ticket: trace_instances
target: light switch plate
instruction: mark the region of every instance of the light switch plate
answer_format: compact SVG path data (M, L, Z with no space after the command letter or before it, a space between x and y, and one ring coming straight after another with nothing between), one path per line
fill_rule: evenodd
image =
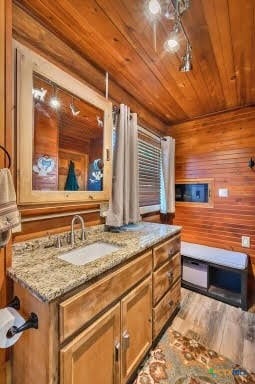
M242 247L249 248L250 248L250 237L246 236L242 236Z
M220 197L228 197L228 189L226 188L220 188L218 191L219 198Z

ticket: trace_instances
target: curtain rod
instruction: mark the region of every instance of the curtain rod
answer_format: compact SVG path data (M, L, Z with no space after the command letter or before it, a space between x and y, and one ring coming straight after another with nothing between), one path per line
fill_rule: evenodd
M155 138L159 140L166 141L166 138L161 136L158 134L150 131L149 129L145 128L138 124L139 128L139 130L140 130L145 134L146 134L151 137ZM115 115L120 112L120 107L116 105L113 105L113 109L112 110L113 114L115 114Z

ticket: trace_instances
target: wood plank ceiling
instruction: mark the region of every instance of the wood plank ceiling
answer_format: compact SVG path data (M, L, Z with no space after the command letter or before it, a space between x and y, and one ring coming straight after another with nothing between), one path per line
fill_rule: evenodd
M158 23L157 34L157 52L153 50L152 26L145 15L145 0L61 0L57 1L43 0L15 0L16 4L26 10L74 50L103 71L107 71L114 80L146 108L151 111L162 121L167 124L178 123L201 116L242 106L255 104L255 62L254 58L255 44L254 30L255 0L191 0L191 7L183 16L183 22L191 41L193 49L193 71L184 74L178 70L183 52L183 48L176 54L164 53L163 44L171 28L172 22L165 20Z

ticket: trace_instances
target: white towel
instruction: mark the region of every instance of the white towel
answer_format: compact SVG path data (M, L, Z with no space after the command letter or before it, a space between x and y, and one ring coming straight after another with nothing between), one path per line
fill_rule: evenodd
M12 176L9 169L5 168L0 170L0 247L5 246L10 236L11 229L13 232L17 232L21 230L20 221L20 214L17 208L15 188L14 188Z

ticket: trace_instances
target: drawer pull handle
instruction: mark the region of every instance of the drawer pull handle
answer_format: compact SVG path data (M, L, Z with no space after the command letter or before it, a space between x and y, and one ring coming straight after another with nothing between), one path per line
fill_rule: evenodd
M173 273L174 272L170 271L168 273L167 271L167 276L170 282L173 280Z
M122 336L123 345L123 349L126 350L129 348L130 344L130 336L127 331L124 331L123 335Z
M115 361L118 362L119 362L120 348L120 342L117 342L115 345Z
M172 307L174 303L174 301L172 299L169 303L169 306Z

